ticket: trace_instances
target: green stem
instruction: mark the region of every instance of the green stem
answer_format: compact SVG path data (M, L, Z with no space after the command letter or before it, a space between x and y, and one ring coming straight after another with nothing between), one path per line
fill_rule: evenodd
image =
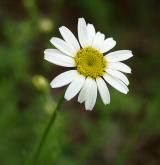
M64 99L64 95L63 94L59 101L53 112L53 114L44 132L41 139L37 149L33 158L33 165L35 163L41 151L47 136L52 126L55 121L57 114L57 112L61 107L63 103Z

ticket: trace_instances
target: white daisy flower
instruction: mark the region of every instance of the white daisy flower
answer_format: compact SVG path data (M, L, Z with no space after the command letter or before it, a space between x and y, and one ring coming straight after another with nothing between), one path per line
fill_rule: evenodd
M71 67L71 70L62 73L52 80L51 85L52 88L56 88L64 86L69 84L64 96L66 100L70 100L74 97L79 93L78 98L78 102L85 103L85 110L92 110L96 102L97 96L97 91L99 91L100 96L102 100L105 105L110 103L110 94L107 85L107 83L122 93L127 94L129 90L128 88L129 82L126 76L121 72L127 73L131 73L131 69L125 64L121 62L130 58L133 56L131 50L123 50L115 51L110 53L106 53L116 45L116 41L113 40L113 38L106 38L105 40L105 35L100 32L96 32L94 26L91 24L86 24L84 18L78 18L78 36L79 42L71 31L67 27L63 26L59 28L59 30L63 38L63 39L54 37L49 41L54 45L56 49L46 49L44 52L45 56L43 57L48 61L57 65L65 67Z

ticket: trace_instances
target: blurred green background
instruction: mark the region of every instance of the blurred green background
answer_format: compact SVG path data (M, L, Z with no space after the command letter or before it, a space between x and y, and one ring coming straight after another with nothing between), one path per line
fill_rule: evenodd
M66 88L51 89L48 83L57 75L65 70L65 68L55 66L44 60L44 49L52 47L49 41L52 36L60 36L58 29L59 26L64 25L68 27L77 35L77 21L79 17L84 17L86 21L94 24L97 30L104 32L109 37L113 37L117 42L117 46L112 50L129 49L133 51L134 57L126 62L132 69L132 74L128 75L130 82L130 91L128 95L124 95L109 87L111 94L111 105L104 106L99 98L96 105L92 112L85 111L84 106L79 104L76 98L69 102L65 102L63 107L59 113L54 126L48 136L37 163L40 165L106 165L160 165L160 72L160 16L159 12L160 6L160 1L156 0L45 0L0 0L0 165L25 165L32 156L39 142L45 127L49 120L58 99Z

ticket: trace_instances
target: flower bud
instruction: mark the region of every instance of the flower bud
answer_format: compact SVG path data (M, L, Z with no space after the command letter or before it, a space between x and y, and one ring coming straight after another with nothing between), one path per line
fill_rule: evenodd
M40 91L43 92L48 92L49 90L49 84L46 78L40 75L36 75L32 78L32 82L35 88Z

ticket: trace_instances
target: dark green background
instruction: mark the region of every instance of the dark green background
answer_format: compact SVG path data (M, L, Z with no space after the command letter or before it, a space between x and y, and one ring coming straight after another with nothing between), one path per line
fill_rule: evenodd
M160 165L160 80L160 31L160 1L156 0L50 0L0 0L0 165L24 165L28 163L50 118L58 98L62 95L65 88L55 89L51 89L48 83L57 75L66 69L47 63L43 58L44 49L52 47L49 41L52 36L60 36L58 29L59 26L64 25L68 27L77 35L77 21L79 17L84 17L86 21L94 24L97 30L104 32L107 37L113 37L117 42L117 46L112 50L129 49L133 51L134 57L126 62L132 69L132 74L128 76L130 82L128 95L124 95L110 87L111 97L111 104L107 106L103 105L100 99L98 99L96 106L92 112L85 111L84 106L77 103L77 98L65 103L59 114L53 127L45 143L38 161L38 165L91 165Z

